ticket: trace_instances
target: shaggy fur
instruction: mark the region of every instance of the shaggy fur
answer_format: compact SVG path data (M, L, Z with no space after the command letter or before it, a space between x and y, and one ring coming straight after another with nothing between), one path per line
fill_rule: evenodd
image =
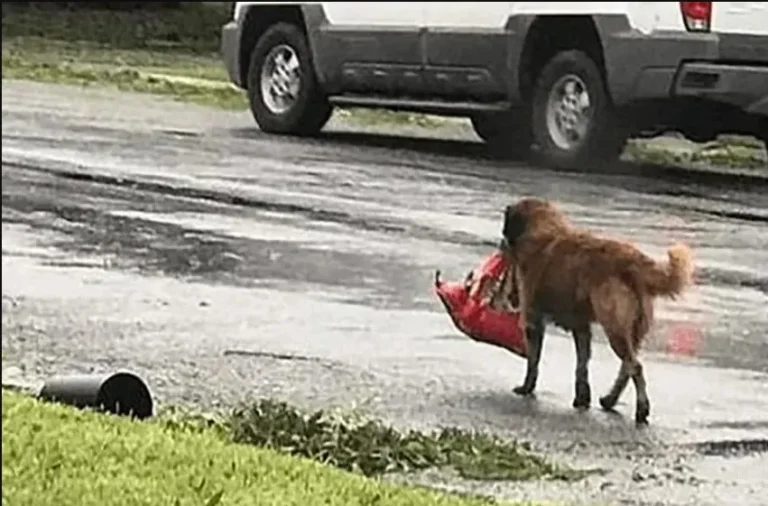
M599 400L605 410L613 409L629 380L633 380L636 391L636 422L646 423L650 410L642 364L637 357L640 346L653 321L653 301L660 296L675 298L692 282L693 264L691 252L687 246L679 244L668 249L668 263L657 262L628 243L597 237L587 231L574 228L552 203L540 199L526 198L506 208L502 233L503 237L501 248L513 266L522 326L526 334L529 353L525 380L514 392L523 395L532 394L536 385L545 321L549 320L573 334L577 357L574 408L587 408L592 401L588 376L588 364L591 354L591 323L597 323L602 326L613 350L622 362L616 381L610 391Z

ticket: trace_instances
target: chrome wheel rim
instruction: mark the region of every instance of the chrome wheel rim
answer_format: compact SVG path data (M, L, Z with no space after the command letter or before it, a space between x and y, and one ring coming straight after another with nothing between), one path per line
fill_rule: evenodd
M287 44L280 44L272 49L267 56L262 67L260 83L263 103L272 114L284 114L294 106L298 100L301 84L300 62L294 49Z
M586 84L578 75L568 74L559 79L552 88L547 101L546 120L549 134L553 142L560 148L566 150L572 150L582 143L587 133L592 116L592 110L590 96Z

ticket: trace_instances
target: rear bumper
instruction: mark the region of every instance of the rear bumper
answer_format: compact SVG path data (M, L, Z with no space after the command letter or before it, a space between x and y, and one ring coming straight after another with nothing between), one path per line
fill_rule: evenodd
M231 21L222 27L221 34L220 52L231 82L241 88L245 88L241 78L240 48L241 32L241 25L235 21Z
M606 41L605 48L606 64L609 84L615 103L621 105L644 100L669 99L695 97L737 107L750 114L768 115L768 37L732 34L694 34L683 32L659 32L644 34L630 31L612 34Z
M681 65L675 83L673 92L675 96L701 98L716 101L741 108L748 113L768 116L768 66L758 66L701 62L694 62Z

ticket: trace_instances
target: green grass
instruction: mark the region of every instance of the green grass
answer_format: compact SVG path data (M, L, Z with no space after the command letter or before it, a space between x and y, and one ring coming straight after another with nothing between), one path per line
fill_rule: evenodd
M42 403L21 394L2 391L2 503L14 506L202 505L260 505L301 506L319 504L344 506L361 505L416 505L479 506L493 503L489 499L449 495L419 488L410 488L382 482L272 450L229 443L223 432L197 424L169 423L167 419L142 423L62 406Z
M241 110L247 108L247 102L243 92L221 81L212 83L183 80L167 77L169 73L167 67L149 64L141 66L95 63L84 63L80 61L70 61L52 62L32 55L7 52L4 46L2 62L3 66L2 74L4 79L22 79L40 82L86 86L113 86L120 90L155 94L168 96L180 101L227 109ZM208 73L204 68L196 68L195 72L185 73L183 67L176 67L172 73L176 76L189 77Z
M768 162L759 141L753 138L747 138L735 136L723 136L712 142L692 146L688 149L673 150L667 148L661 143L642 140L630 141L625 151L625 155L631 160L642 163L666 166L713 166L743 169L768 169Z
M15 37L3 36L3 54L25 59L28 65L37 64L59 65L66 64L94 68L118 68L125 67L140 71L178 75L223 82L228 82L227 72L221 59L216 53L202 54L189 51L133 48L129 49L112 48L95 42L85 41L74 42L34 37Z

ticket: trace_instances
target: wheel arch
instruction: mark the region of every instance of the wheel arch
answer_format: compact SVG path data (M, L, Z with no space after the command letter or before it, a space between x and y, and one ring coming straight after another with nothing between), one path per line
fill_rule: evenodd
M573 49L583 50L598 66L607 85L607 80L605 58L605 50L599 24L593 15L541 15L534 18L528 27L522 48L517 75L518 79L518 87L521 99L526 102L532 97L534 86L537 78L544 66L554 55L562 51Z
M316 39L320 25L327 22L321 6L314 4L305 4L301 5L249 5L243 16L239 54L239 76L242 83L247 83L247 78L251 61L251 53L260 37L272 26L279 22L287 22L298 26L306 36L315 73L320 84L325 84L324 74L318 64Z

